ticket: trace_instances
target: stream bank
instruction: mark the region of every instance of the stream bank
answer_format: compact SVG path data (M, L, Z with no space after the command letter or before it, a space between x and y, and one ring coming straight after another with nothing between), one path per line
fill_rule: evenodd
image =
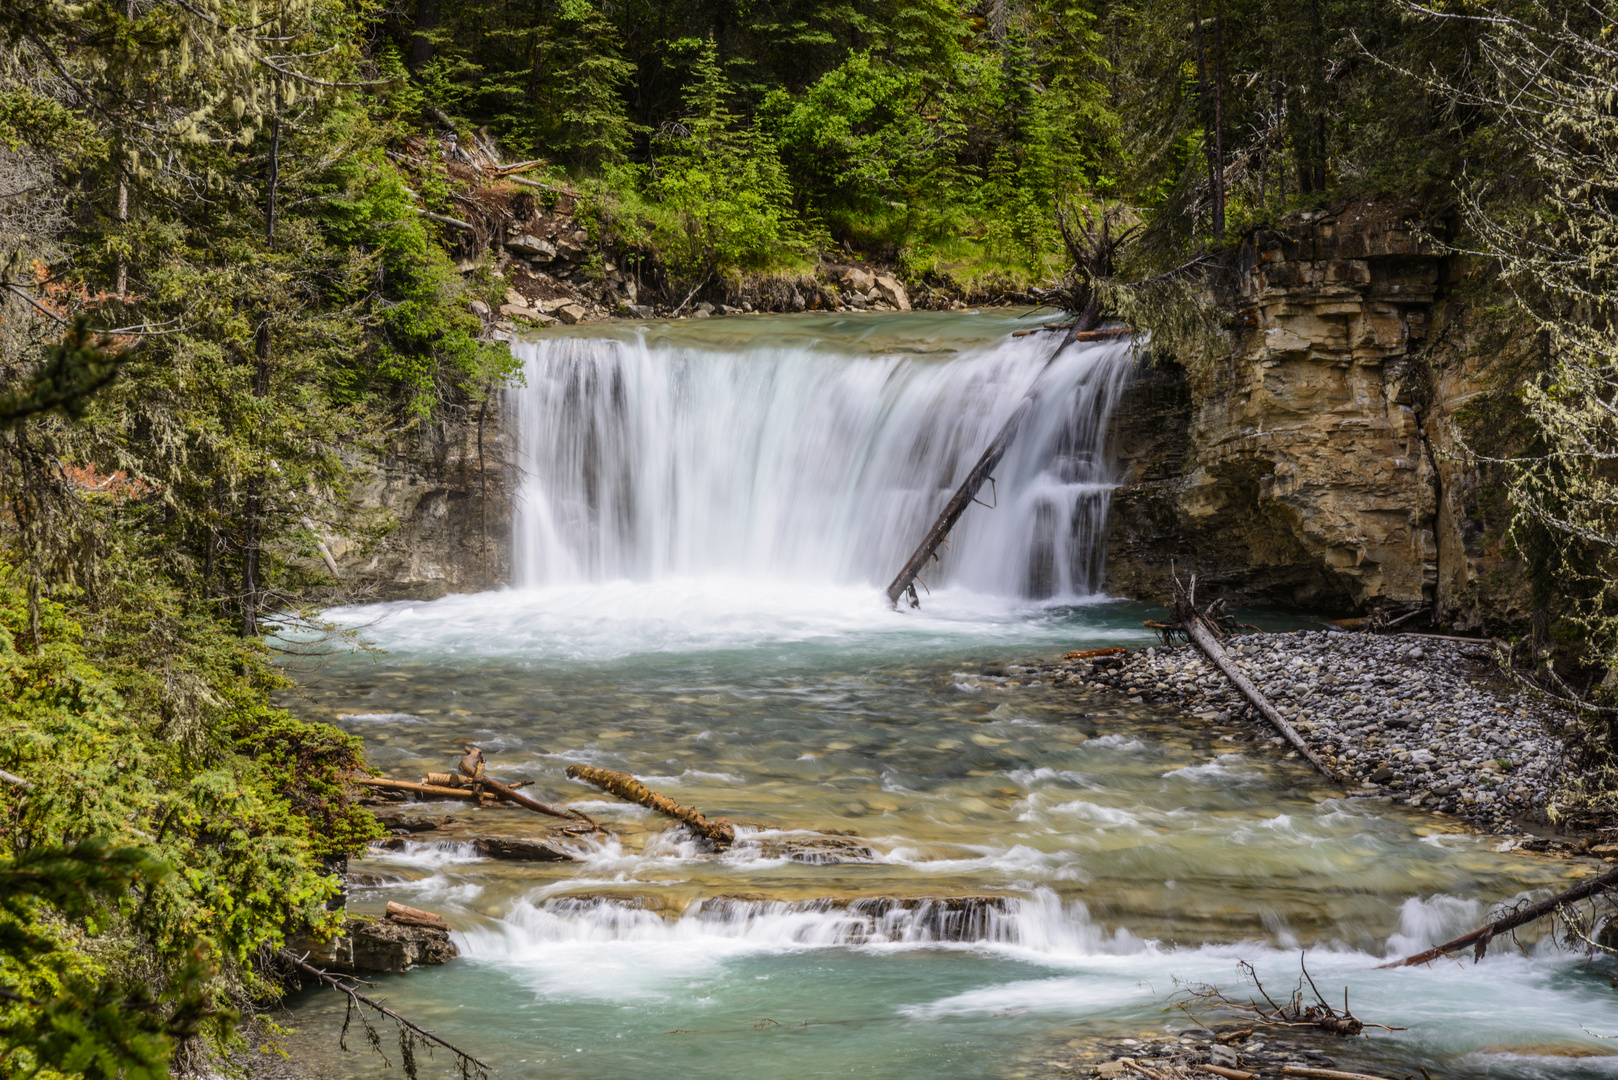
M1243 634L1230 640L1228 653L1324 760L1360 788L1353 794L1378 796L1462 818L1485 832L1518 833L1524 825L1543 826L1557 786L1562 750L1550 732L1573 718L1506 685L1495 666L1492 647L1417 635L1381 635L1333 631ZM1123 692L1136 700L1169 704L1210 719L1248 719L1263 729L1251 737L1282 749L1284 741L1193 645L1150 647L1127 655L1061 661L1046 671L1054 683ZM1296 760L1295 749L1279 756Z

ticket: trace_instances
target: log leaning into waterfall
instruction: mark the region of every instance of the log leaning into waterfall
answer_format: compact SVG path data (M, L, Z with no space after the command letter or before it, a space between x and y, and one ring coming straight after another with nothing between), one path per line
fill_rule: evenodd
M565 770L568 777L581 780L628 801L634 802L683 822L696 832L717 844L728 845L735 841L735 832L732 823L726 818L709 819L698 810L680 805L667 797L652 791L634 777L625 773L574 763Z
M912 607L919 607L919 599L915 596L914 583L922 568L947 536L1004 455L1033 406L1034 394L1031 390L1004 425L945 507L918 547L885 592L891 606L896 608L900 597L909 592Z
M1267 720L1275 727L1292 746L1328 779L1334 783L1340 782L1339 777L1307 744L1296 730L1279 713L1268 699L1236 665L1200 616L1194 613L1179 622L1190 639Z
M1618 884L1618 867L1546 900L1520 908L1488 925L1421 953L1387 964L1379 965L1379 969L1402 967L1428 963L1450 953L1471 946L1474 951L1474 962L1480 961L1493 937L1555 912L1565 904L1577 902L1606 891Z
M1128 330L1098 331L1094 328L1100 322L1098 310L1078 313L1073 323L1065 327L1069 333L1036 378L1034 384L942 511L918 547L885 591L891 607L897 608L900 597L908 593L912 607L919 607L919 599L915 594L914 583L922 568L937 550L1000 461L1036 402L1040 380L1059 354L1071 343L1126 335Z

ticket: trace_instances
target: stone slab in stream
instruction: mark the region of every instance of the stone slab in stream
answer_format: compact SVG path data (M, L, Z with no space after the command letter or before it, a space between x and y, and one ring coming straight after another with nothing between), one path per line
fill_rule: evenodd
M479 857L502 860L541 862L566 862L577 861L577 857L548 839L505 837L481 837L459 836L452 840L437 841L437 845L449 849L468 848ZM386 850L402 850L410 841L398 836L375 842L374 846Z
M410 925L365 917L350 917L345 920L343 933L323 943L304 934L288 939L288 948L298 955L306 955L307 963L323 969L354 974L383 973L401 973L413 966L443 964L459 955L447 929Z

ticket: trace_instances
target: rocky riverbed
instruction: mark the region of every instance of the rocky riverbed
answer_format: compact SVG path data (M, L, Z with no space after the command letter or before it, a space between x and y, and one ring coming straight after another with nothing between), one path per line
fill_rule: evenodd
M1217 1076L1205 1066L1251 1073L1263 1080L1282 1077L1284 1067L1312 1069L1353 1069L1359 1064L1339 1057L1346 1049L1352 1056L1361 1046L1311 1029L1267 1028L1244 1024L1224 1023L1215 1030L1195 1027L1177 1032L1142 1031L1134 1038L1078 1037L1034 1055L1027 1069L1011 1071L1013 1077L1093 1076L1108 1080L1205 1080Z
M1516 692L1500 680L1490 645L1407 635L1304 631L1242 635L1226 641L1231 656L1318 754L1363 794L1388 795L1403 803L1457 815L1488 831L1515 832L1525 823L1540 823L1556 786L1561 749L1548 732L1569 719L1551 705ZM1071 658L1045 668L1024 668L1057 684L1119 691L1141 700L1173 704L1211 720L1250 719L1256 726L1251 738L1267 740L1284 759L1299 756L1193 646L1183 645L1087 659Z

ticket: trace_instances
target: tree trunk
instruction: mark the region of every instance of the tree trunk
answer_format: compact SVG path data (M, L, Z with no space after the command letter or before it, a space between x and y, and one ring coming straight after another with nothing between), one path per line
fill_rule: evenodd
M1213 155L1213 230L1215 243L1223 242L1225 230L1226 195L1225 188L1225 162L1222 139L1223 127L1223 107L1222 92L1223 70L1223 0L1216 0L1214 47L1212 71L1213 103L1212 151Z
M255 473L248 481L244 511L243 552L242 613L241 636L248 637L257 636L260 607L259 584L263 521L263 473ZM265 233L267 247L273 252L277 208L282 92L278 79L275 90L275 109L272 115L269 159L266 182ZM258 328L253 393L255 398L261 399L267 395L272 348L269 311ZM256 423L249 438L256 441L258 429Z
M1233 661L1204 622L1198 617L1194 615L1184 620L1184 628L1191 640L1221 671L1240 692L1272 723L1288 742L1329 780L1335 783L1340 780L1336 775L1303 740L1300 735L1279 713L1265 696Z
M1606 891L1618 883L1618 867L1597 877L1541 902L1521 908L1488 925L1421 953L1378 967L1393 968L1428 963L1451 952L1470 946L1474 948L1474 962L1481 960L1489 943L1494 937L1555 912L1563 905L1576 902Z
M409 68L414 72L418 72L431 61L435 50L429 34L439 26L440 0L418 0L415 22L415 33L412 39L409 61Z
M629 774L575 763L566 769L567 776L584 781L628 801L634 802L683 822L696 832L719 845L728 845L734 842L735 836L733 824L725 817L710 820L698 810L683 806L653 791Z

